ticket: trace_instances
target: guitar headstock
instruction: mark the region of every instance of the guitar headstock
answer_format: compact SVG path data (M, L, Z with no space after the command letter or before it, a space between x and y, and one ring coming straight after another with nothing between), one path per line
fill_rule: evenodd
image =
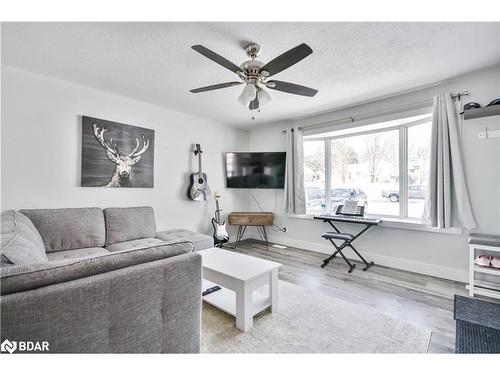
M203 153L202 149L201 151L201 146L200 144L196 144L195 147L194 154L197 155Z

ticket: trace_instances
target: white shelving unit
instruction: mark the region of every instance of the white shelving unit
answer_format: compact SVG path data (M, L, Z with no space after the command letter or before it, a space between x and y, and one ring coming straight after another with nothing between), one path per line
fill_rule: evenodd
M497 254L500 258L500 241L489 236L483 240L477 237L469 241L469 284L467 288L469 291L469 296L480 295L500 299L500 269L489 267L479 266L474 263L475 257L482 252L489 254ZM475 279L477 274L484 274L496 276L498 279L493 282Z

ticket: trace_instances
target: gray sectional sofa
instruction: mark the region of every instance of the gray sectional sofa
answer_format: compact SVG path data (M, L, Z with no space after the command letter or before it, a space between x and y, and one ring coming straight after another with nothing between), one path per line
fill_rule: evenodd
M200 351L201 304L201 257L195 251L213 246L212 237L186 230L157 231L152 207L135 207L130 208L106 208L38 209L5 212L1 214L2 227L1 270L1 341L47 341L51 352L90 353L195 353Z

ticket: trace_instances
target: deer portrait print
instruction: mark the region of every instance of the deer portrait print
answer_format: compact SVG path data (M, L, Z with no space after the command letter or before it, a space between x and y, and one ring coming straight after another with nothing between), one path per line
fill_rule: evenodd
M121 187L130 186L131 178L131 168L140 161L141 155L145 153L149 146L149 140L142 139L142 147L139 151L140 144L139 139L135 139L136 143L132 152L126 155L120 153L116 144L112 145L112 138L110 138L109 143L105 141L104 134L109 130L104 128L100 129L96 124L93 124L94 135L97 140L105 150L108 159L116 164L115 170L109 182L105 187Z
M154 187L154 130L83 116L82 123L82 186L119 188Z

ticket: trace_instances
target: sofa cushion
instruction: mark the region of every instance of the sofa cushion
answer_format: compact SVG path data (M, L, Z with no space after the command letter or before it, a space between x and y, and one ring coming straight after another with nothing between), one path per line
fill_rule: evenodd
M103 214L101 208L64 208L62 209L31 209L21 210L22 213L29 217L40 233L47 253L49 252L94 247L100 247L104 246L105 240L105 227Z
M87 248L68 250L48 253L47 256L49 261L54 261L66 259L73 259L90 257L104 255L109 253L109 251L101 247L90 247L92 248Z
M106 246L106 250L112 252L127 250L133 250L147 248L154 246L164 245L166 242L156 238L142 238L144 239L139 239L122 242L111 244L113 245Z
M152 207L129 207L125 208L105 208L104 213L106 224L106 246L116 243L137 239L146 238L154 238L156 235L156 227L153 209Z
M139 240L135 240L118 243L111 245L105 249L113 253L119 252L136 251L141 251L150 249L154 249L159 247L164 249L165 254L170 257L190 252L194 252L194 246L191 242L187 241L171 241L167 242L156 239L141 239ZM187 246L180 247L178 246L171 246L179 243L187 244Z
M165 241L189 241L193 243L195 251L207 249L213 247L214 245L213 237L193 231L185 229L176 229L174 230L169 230L158 232L156 236L159 239Z
M18 265L48 262L41 236L29 218L19 212L10 210L1 213L1 253L2 265L14 264Z
M175 242L152 247L146 249L109 252L100 256L74 259L66 259L49 262L43 264L21 265L16 265L8 267L0 268L1 281L0 286L2 295L10 294L74 280L144 263L158 260L188 253L193 252L193 245L189 242Z

